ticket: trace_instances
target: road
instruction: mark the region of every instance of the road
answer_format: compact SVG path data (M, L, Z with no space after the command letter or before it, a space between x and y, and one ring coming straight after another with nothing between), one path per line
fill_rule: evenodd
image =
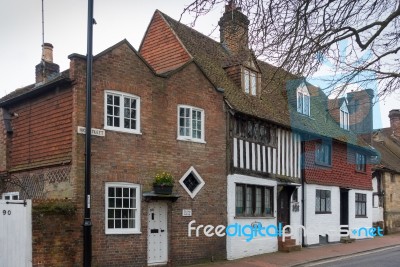
M342 259L336 260L329 260L312 264L307 264L304 266L318 266L341 267L396 267L400 266L400 247L391 248L371 253L367 253L357 256L349 256Z

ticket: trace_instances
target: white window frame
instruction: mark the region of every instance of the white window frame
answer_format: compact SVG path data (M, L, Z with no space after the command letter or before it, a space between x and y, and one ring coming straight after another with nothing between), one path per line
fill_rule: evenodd
M17 200L19 200L19 192L5 192L7 193L3 193L2 196L2 200L6 200L5 197L10 197L10 199L6 199L9 200L16 200L14 199L13 198L14 196L18 196L17 197L16 201Z
M302 84L304 85L298 87L296 91L296 98L297 112L307 116L310 116L311 103L310 99L310 95L308 90L305 84ZM307 102L308 100L308 107L306 107L305 103ZM301 106L299 105L301 102Z
M105 185L105 234L141 234L141 193L141 189L139 184L128 183L122 182L106 182ZM108 191L109 187L116 187L134 189L136 190L136 210L134 210L135 214L135 228L121 228L117 229L113 228L108 228L108 210L109 206L108 195Z
M187 172L183 175L179 181L179 182L181 185L190 196L193 199L200 191L205 184L204 180L201 177L192 165ZM192 173L199 183L199 184L192 193L189 189L188 189L184 183L184 181L186 178L190 173Z
M194 142L205 143L205 113L203 109L187 105L178 105L177 110L177 140L186 141L190 141ZM180 135L180 110L181 108L188 109L190 109L190 136L184 136ZM192 112L192 110L201 112L201 138L196 138L192 137L193 135L192 113Z
M245 93L254 96L258 95L257 94L258 73L247 68L243 68L243 85Z
M105 91L104 92L104 129L114 131L129 133L137 134L141 134L141 123L140 118L141 120L140 107L140 97L132 94L116 91L111 90L107 90ZM107 96L109 95L115 95L120 96L120 113L119 117L120 121L120 126L118 127L112 126L108 126L107 123ZM128 129L123 127L124 123L124 97L137 100L136 101L136 129Z
M346 102L343 102L343 103L340 108L340 127L345 130L349 130L349 112L347 107Z

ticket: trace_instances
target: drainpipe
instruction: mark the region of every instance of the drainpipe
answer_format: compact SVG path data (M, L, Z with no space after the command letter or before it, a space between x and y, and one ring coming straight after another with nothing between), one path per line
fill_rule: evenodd
M87 36L87 52L86 85L86 123L85 146L85 197L84 220L83 224L84 230L84 267L91 267L92 249L92 243L91 228L92 226L90 210L91 198L91 129L91 100L92 78L92 69L93 57L92 53L93 39L93 0L88 0L88 13Z
M304 180L305 176L305 146L304 141L301 141L301 174L302 192L302 207L301 211L302 215L302 224L305 228L305 184ZM304 241L304 231L302 234L302 247L304 247L305 246Z

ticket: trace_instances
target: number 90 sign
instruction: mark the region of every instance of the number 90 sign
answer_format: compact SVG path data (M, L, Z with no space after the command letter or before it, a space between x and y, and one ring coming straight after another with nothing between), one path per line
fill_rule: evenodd
M11 210L6 211L8 210L3 210L2 213L4 215L11 215Z

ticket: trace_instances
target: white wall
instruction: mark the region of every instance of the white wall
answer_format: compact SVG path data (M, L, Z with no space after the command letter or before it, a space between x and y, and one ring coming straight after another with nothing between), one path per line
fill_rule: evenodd
M293 226L293 234L292 239L296 239L296 245L301 245L302 243L302 231L298 226L302 225L302 188L298 186L298 198L299 210L296 212L293 211L293 206L297 203L293 201L293 198L291 198L290 213L290 225Z
M372 202L374 203L375 201L375 206L376 207L372 206L372 222L376 222L383 221L383 207L379 207L379 196L376 195L372 197L376 199ZM373 189L373 193L378 193L378 190L377 179L375 176L372 180ZM372 203L371 205L373 205Z
M340 228L340 191L339 187L333 186L326 186L310 184L305 184L304 188L305 192L305 226L307 230L307 234L304 239L305 244L308 245L319 244L319 235L328 235L328 242L336 242L340 241L340 236L338 235L338 231ZM316 189L325 190L331 190L331 214L315 214L315 209Z
M266 179L243 175L235 174L227 176L227 183L228 187L227 194L227 212L228 216L227 221L228 225L237 223L241 225L250 225L255 222L260 222L264 228L269 225L277 226L277 181ZM235 218L235 183L253 184L257 185L272 186L274 187L274 216L270 218ZM278 242L277 237L260 236L254 237L255 238L247 243L245 236L240 237L238 236L232 237L226 236L227 244L227 259L231 260L256 255L265 253L276 252L278 249ZM299 212L291 212L291 225L298 229L297 224L301 223L301 206ZM302 238L297 238L301 233L296 230L294 234L297 239L297 243L300 244ZM300 189L298 195L299 202L301 203L301 198L302 194Z
M274 201L274 217L266 219L256 218L235 218L235 184L238 183L253 184L269 186L274 186L274 200L276 200L276 181L258 178L242 175L230 175L227 177L228 191L228 204L227 202L228 225L237 223L243 225L254 223L256 221L261 222L263 226L271 224L276 225L277 222L276 217L276 201ZM256 237L249 242L246 241L246 237L231 237L227 236L227 259L230 260L246 257L259 254L277 251L278 247L277 238L269 237Z
M352 231L353 229L357 230L361 228L362 227L368 228L368 229L372 227L372 215L373 217L372 208L372 191L362 190L350 190L349 193L349 221L350 237L352 238L361 239L366 238L370 238L372 237L365 236L365 232L363 230L361 236L357 234L353 234ZM366 194L367 199L366 208L366 217L358 218L356 218L355 213L355 194L358 193Z

